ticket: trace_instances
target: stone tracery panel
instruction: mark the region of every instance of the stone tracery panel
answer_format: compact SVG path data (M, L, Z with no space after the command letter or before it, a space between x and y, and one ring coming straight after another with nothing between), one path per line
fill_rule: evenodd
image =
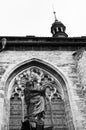
M63 129L66 128L65 121L64 110L64 106L63 101L61 97L61 93L59 91L58 84L55 79L54 77L44 70L34 66L23 71L17 75L14 81L13 89L11 98L12 97L15 97L16 93L18 96L19 99L20 97L22 104L22 119L20 120L24 121L24 117L27 116L29 116L29 112L28 114L30 103L30 96L33 96L35 94L41 93L41 95L44 99L45 100L44 103L45 103L44 108L45 115L44 122L44 126L47 127L51 127L49 126L56 128L54 129L61 128ZM38 101L39 100L39 97L37 97ZM11 112L10 115L11 117ZM38 96L37 94L36 96ZM41 103L40 101L39 103ZM37 101L36 99L35 100ZM33 100L32 101L33 103ZM15 127L15 124L14 125Z

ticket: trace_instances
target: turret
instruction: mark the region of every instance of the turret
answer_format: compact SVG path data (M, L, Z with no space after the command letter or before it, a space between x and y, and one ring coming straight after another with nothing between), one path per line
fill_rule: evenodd
M68 36L65 32L66 28L63 23L57 20L56 16L56 12L54 12L55 17L55 21L52 25L51 28L51 32L54 38L55 37L68 37Z

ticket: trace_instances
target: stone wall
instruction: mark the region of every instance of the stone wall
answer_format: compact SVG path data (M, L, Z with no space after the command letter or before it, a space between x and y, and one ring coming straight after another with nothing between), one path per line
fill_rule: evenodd
M4 51L0 52L0 80L2 80L4 74L13 66L15 66L20 63L26 60L28 60L34 58L40 59L45 61L57 68L61 71L67 80L69 85L68 86L68 92L69 96L70 104L71 107L74 124L76 130L85 130L86 128L85 119L86 121L85 108L85 104L84 99L81 93L81 89L80 88L82 80L85 85L85 77L84 79L83 74L85 74L86 69L84 68L82 63L86 62L85 61L86 53L84 53L83 57L77 62L76 58L73 57L76 57L72 55L73 53L73 51L58 51L54 50L56 51ZM0 127L3 126L3 117L4 111L3 111L4 93L4 87L3 89L1 85L0 92L0 125L1 123ZM80 81L80 77L82 77L82 78ZM85 68L85 63L84 66ZM82 76L81 75L82 73ZM0 129L1 130L1 127Z
M86 129L86 53L85 48L81 48L81 49L77 51L74 57L76 63L76 67L79 81L76 87L76 90L78 91L76 91L79 98L79 101L76 102L79 108L79 110L82 116L83 116L83 120L82 118L81 122L83 126L83 129Z

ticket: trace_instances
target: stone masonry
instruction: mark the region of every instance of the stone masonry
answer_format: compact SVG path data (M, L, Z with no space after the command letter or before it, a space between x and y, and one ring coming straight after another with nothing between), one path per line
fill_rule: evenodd
M64 46L62 50L62 47L63 45L59 45L61 46L61 48L58 49L58 47L53 50L51 46L50 48L49 51L47 46L47 51L45 50L40 49L40 48L36 50L34 49L29 49L29 50L24 48L24 50L20 49L17 47L9 49L9 47L6 49L0 52L0 91L0 130L4 130L5 129L5 125L3 129L4 119L3 121L4 113L4 108L5 88L3 88L2 81L4 75L12 68L25 61L30 60L34 58L39 59L45 61L50 64L54 66L55 68L59 69L66 79L69 85L68 91L70 103L72 114L75 130L86 130L86 77L86 54L85 49L82 51L80 50L81 53L78 55L78 49L77 47L75 48L70 45L70 49L68 51ZM58 44L58 40L57 38L57 42ZM81 57L79 57L80 55L81 54ZM71 43L72 45L72 42Z

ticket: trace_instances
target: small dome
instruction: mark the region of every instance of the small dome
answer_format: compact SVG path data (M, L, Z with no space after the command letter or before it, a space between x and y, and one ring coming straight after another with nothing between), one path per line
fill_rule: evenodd
M53 35L53 37L68 37L68 36L65 32L66 28L63 23L57 20L56 15L55 17L55 21L52 25L51 28L51 32ZM55 15L55 12L54 13Z

